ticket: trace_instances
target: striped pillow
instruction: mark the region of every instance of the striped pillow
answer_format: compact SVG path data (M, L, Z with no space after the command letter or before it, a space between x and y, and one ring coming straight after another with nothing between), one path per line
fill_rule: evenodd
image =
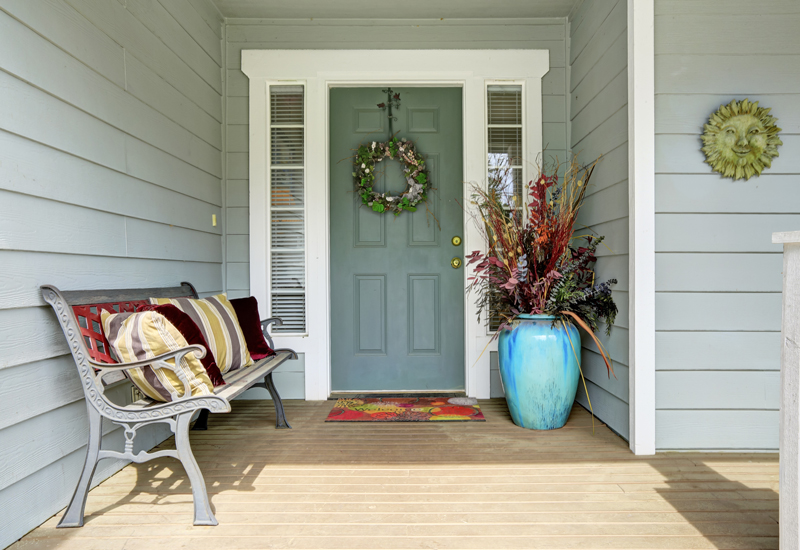
M130 362L152 358L158 355L186 347L188 343L175 326L162 315L156 312L133 312L113 313L103 309L101 316L101 321L106 337L120 362ZM184 396L185 387L173 370L148 366L125 371L133 383L147 396L158 401L169 402ZM183 372L189 383L192 396L213 395L213 386L203 366L193 352L183 357L180 363ZM171 359L166 362L173 364L175 360Z
M200 329L209 345L220 370L224 374L253 364L247 345L235 312L230 302L224 294L220 294L204 299L178 298L150 298L150 304L173 304L190 316Z

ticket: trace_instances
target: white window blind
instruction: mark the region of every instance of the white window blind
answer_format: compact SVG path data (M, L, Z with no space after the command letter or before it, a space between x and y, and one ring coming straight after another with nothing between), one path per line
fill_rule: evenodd
M521 209L523 188L523 164L522 154L523 146L522 87L518 85L508 86L491 85L487 87L488 167L489 180L498 182L511 207L512 200L516 200L515 207Z
M523 140L522 85L488 85L487 90L487 167L488 181L498 187L509 208L515 208L522 214L523 194ZM490 307L490 313L488 327L490 331L495 331L499 328L501 320L494 307Z
M306 308L305 191L305 137L304 86L270 85L270 147L269 158L270 192L270 283L271 315L282 318L283 325L272 328L276 333L306 333Z

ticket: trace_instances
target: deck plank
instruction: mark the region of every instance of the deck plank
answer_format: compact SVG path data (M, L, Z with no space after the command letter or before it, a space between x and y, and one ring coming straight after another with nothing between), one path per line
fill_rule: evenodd
M191 492L180 464L167 458L142 465L130 465L92 490L88 499L86 524L82 529L55 530L60 513L22 539L10 549L153 550L182 547L219 550L261 548L355 549L366 548L557 548L748 549L778 547L778 454L660 453L653 457L635 457L619 437L576 405L565 428L549 432L528 431L512 425L504 400L481 401L486 423L324 423L333 402L286 401L286 411L294 430L276 430L270 401L236 401L231 415L212 415L208 432L192 432L192 443L220 523L217 527L191 527Z

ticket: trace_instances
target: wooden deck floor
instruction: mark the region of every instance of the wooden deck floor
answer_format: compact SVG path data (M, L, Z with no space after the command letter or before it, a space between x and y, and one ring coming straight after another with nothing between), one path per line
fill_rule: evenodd
M512 425L503 399L481 402L487 423L322 423L333 402L287 402L287 415L294 430L275 431L271 402L235 401L233 415L212 415L209 431L192 433L193 447L205 477L220 526L192 527L191 493L180 464L169 459L129 466L90 492L84 528L56 530L57 515L10 548L14 549L149 550L186 548L196 550L291 548L361 549L374 548L476 549L481 548L727 549L778 548L778 457L774 454L703 454L669 453L640 459L631 454L625 442L599 423L593 436L589 413L577 406L565 428L550 432L528 431Z

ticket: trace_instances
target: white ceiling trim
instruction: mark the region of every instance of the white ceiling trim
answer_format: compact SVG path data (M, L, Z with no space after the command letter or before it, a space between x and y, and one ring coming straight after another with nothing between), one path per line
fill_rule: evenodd
M222 14L227 18L302 19L477 19L483 20L554 17L567 17L578 0L405 0L401 3L371 0L212 0Z

